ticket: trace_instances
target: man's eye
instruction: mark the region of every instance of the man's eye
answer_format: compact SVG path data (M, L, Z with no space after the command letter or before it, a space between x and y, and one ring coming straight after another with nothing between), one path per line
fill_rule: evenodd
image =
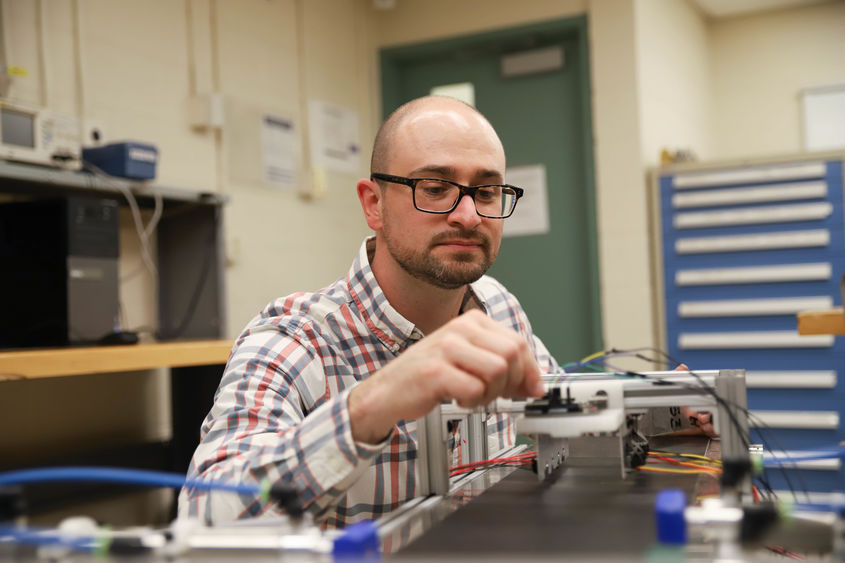
M500 196L500 190L496 188L479 188L476 193L476 200L487 202L496 201Z
M419 183L417 189L422 191L425 196L432 197L437 197L445 195L452 189L451 185L445 183L430 181Z

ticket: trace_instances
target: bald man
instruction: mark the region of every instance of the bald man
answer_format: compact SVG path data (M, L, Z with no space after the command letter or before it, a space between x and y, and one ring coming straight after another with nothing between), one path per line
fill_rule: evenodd
M518 301L502 285L484 274L498 256L504 220L512 213L523 191L505 184L505 156L502 144L490 123L475 108L449 98L426 96L399 107L381 126L374 144L370 178L358 181L357 191L366 222L376 235L365 240L346 277L317 292L294 294L274 301L248 324L235 343L211 410L202 427L201 441L189 468L189 477L244 483L283 483L293 486L307 509L328 528L380 516L416 495L416 420L442 401L454 399L463 406L483 405L498 397L536 397L544 394L540 374L555 371L558 366L533 331ZM276 514L277 507L256 497L184 489L180 496L180 513L214 522ZM488 443L491 453L513 444L514 429L506 415L490 416Z

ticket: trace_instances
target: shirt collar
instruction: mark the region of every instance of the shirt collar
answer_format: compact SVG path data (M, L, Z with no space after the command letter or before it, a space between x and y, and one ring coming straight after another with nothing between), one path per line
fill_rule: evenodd
M375 237L368 237L363 242L347 276L347 282L350 294L362 318L370 329L392 352L397 353L423 336L421 331L416 328L414 324L405 318L391 306L379 285L370 267L370 249L375 249Z
M410 321L404 317L390 305L371 269L370 259L375 251L376 238L372 236L364 240L347 276L347 282L350 294L362 318L373 333L392 351L396 353L423 337L423 333ZM479 282L474 282L468 286L467 294L461 307L461 313L477 308L486 313L486 302L475 286Z

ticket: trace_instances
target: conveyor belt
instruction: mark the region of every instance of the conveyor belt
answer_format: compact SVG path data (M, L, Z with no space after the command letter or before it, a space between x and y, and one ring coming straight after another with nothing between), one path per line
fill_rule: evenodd
M609 458L571 458L545 483L538 482L536 475L527 470L517 470L463 507L448 516L391 558L402 559L426 558L446 555L518 559L528 554L545 557L575 556L608 557L623 555L640 558L655 545L654 500L658 490L678 487L686 492L690 501L695 499L697 483L708 488L717 486L715 477L707 476L635 472L624 480L620 479L618 462ZM666 443L652 441L652 446L688 453L705 453L708 440L703 438L685 438Z

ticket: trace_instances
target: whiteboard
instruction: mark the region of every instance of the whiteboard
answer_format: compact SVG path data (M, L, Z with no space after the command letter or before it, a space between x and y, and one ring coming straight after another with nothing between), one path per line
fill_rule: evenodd
M804 90L802 94L802 111L804 134L804 148L808 151L814 151L840 149L845 148L845 84Z

